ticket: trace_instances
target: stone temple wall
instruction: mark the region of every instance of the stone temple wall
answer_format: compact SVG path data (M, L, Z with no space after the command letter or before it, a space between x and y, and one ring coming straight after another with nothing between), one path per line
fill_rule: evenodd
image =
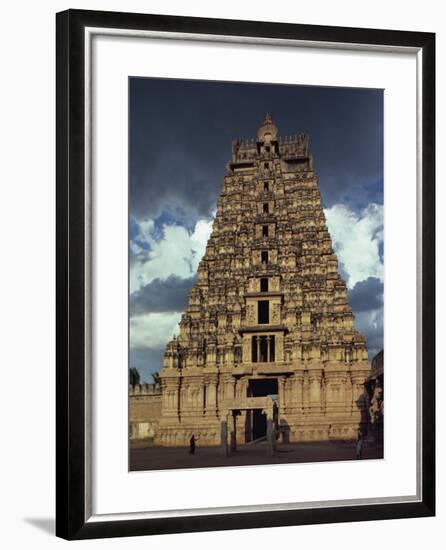
M159 384L138 384L129 388L129 435L131 440L154 438L158 425L161 414L161 388Z

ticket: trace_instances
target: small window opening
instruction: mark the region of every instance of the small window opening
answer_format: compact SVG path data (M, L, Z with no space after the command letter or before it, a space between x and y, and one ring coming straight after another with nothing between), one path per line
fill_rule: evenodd
M258 323L261 324L268 324L269 322L269 301L267 300L262 300L258 301Z
M268 278L261 278L260 281L260 291L263 292L268 292L269 284Z

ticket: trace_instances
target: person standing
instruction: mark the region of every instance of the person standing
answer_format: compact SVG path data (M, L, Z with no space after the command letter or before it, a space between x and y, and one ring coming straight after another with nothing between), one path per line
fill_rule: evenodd
M193 433L190 439L190 443L189 454L195 455L196 443L197 437L196 439Z

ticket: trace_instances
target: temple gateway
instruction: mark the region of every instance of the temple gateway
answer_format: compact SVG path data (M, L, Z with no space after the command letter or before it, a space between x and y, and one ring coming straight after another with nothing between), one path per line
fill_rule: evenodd
M190 290L187 308L181 318L179 335L167 344L161 373L161 414L155 436L155 443L166 446L187 445L192 434L199 438L199 445L220 445L222 434L240 445L264 437L271 426L283 441L299 441L355 438L366 419L364 383L370 373L366 341L355 329L353 312L347 301L346 285L338 271L338 264L327 227L307 134L281 138L271 116L267 115L258 130L256 139L238 140L232 143L232 157L228 164L217 206L216 216L204 256L199 264L196 285Z

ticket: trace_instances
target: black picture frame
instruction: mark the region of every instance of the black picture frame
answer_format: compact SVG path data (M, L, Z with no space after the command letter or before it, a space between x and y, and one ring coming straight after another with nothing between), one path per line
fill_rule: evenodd
M56 148L57 206L56 341L56 435L56 535L69 540L79 539L281 526L432 516L435 512L435 209L435 35L430 33L198 18L95 11L69 10L56 14ZM420 408L421 420L421 497L418 502L376 503L358 506L332 506L309 509L278 510L94 522L88 522L87 492L85 411L87 399L85 365L86 343L86 326L85 177L85 53L84 32L87 27L142 30L250 37L276 38L337 44L380 45L417 48L422 54L422 95L420 136L422 140L420 175L421 183L421 341L417 342L421 349L422 396Z

